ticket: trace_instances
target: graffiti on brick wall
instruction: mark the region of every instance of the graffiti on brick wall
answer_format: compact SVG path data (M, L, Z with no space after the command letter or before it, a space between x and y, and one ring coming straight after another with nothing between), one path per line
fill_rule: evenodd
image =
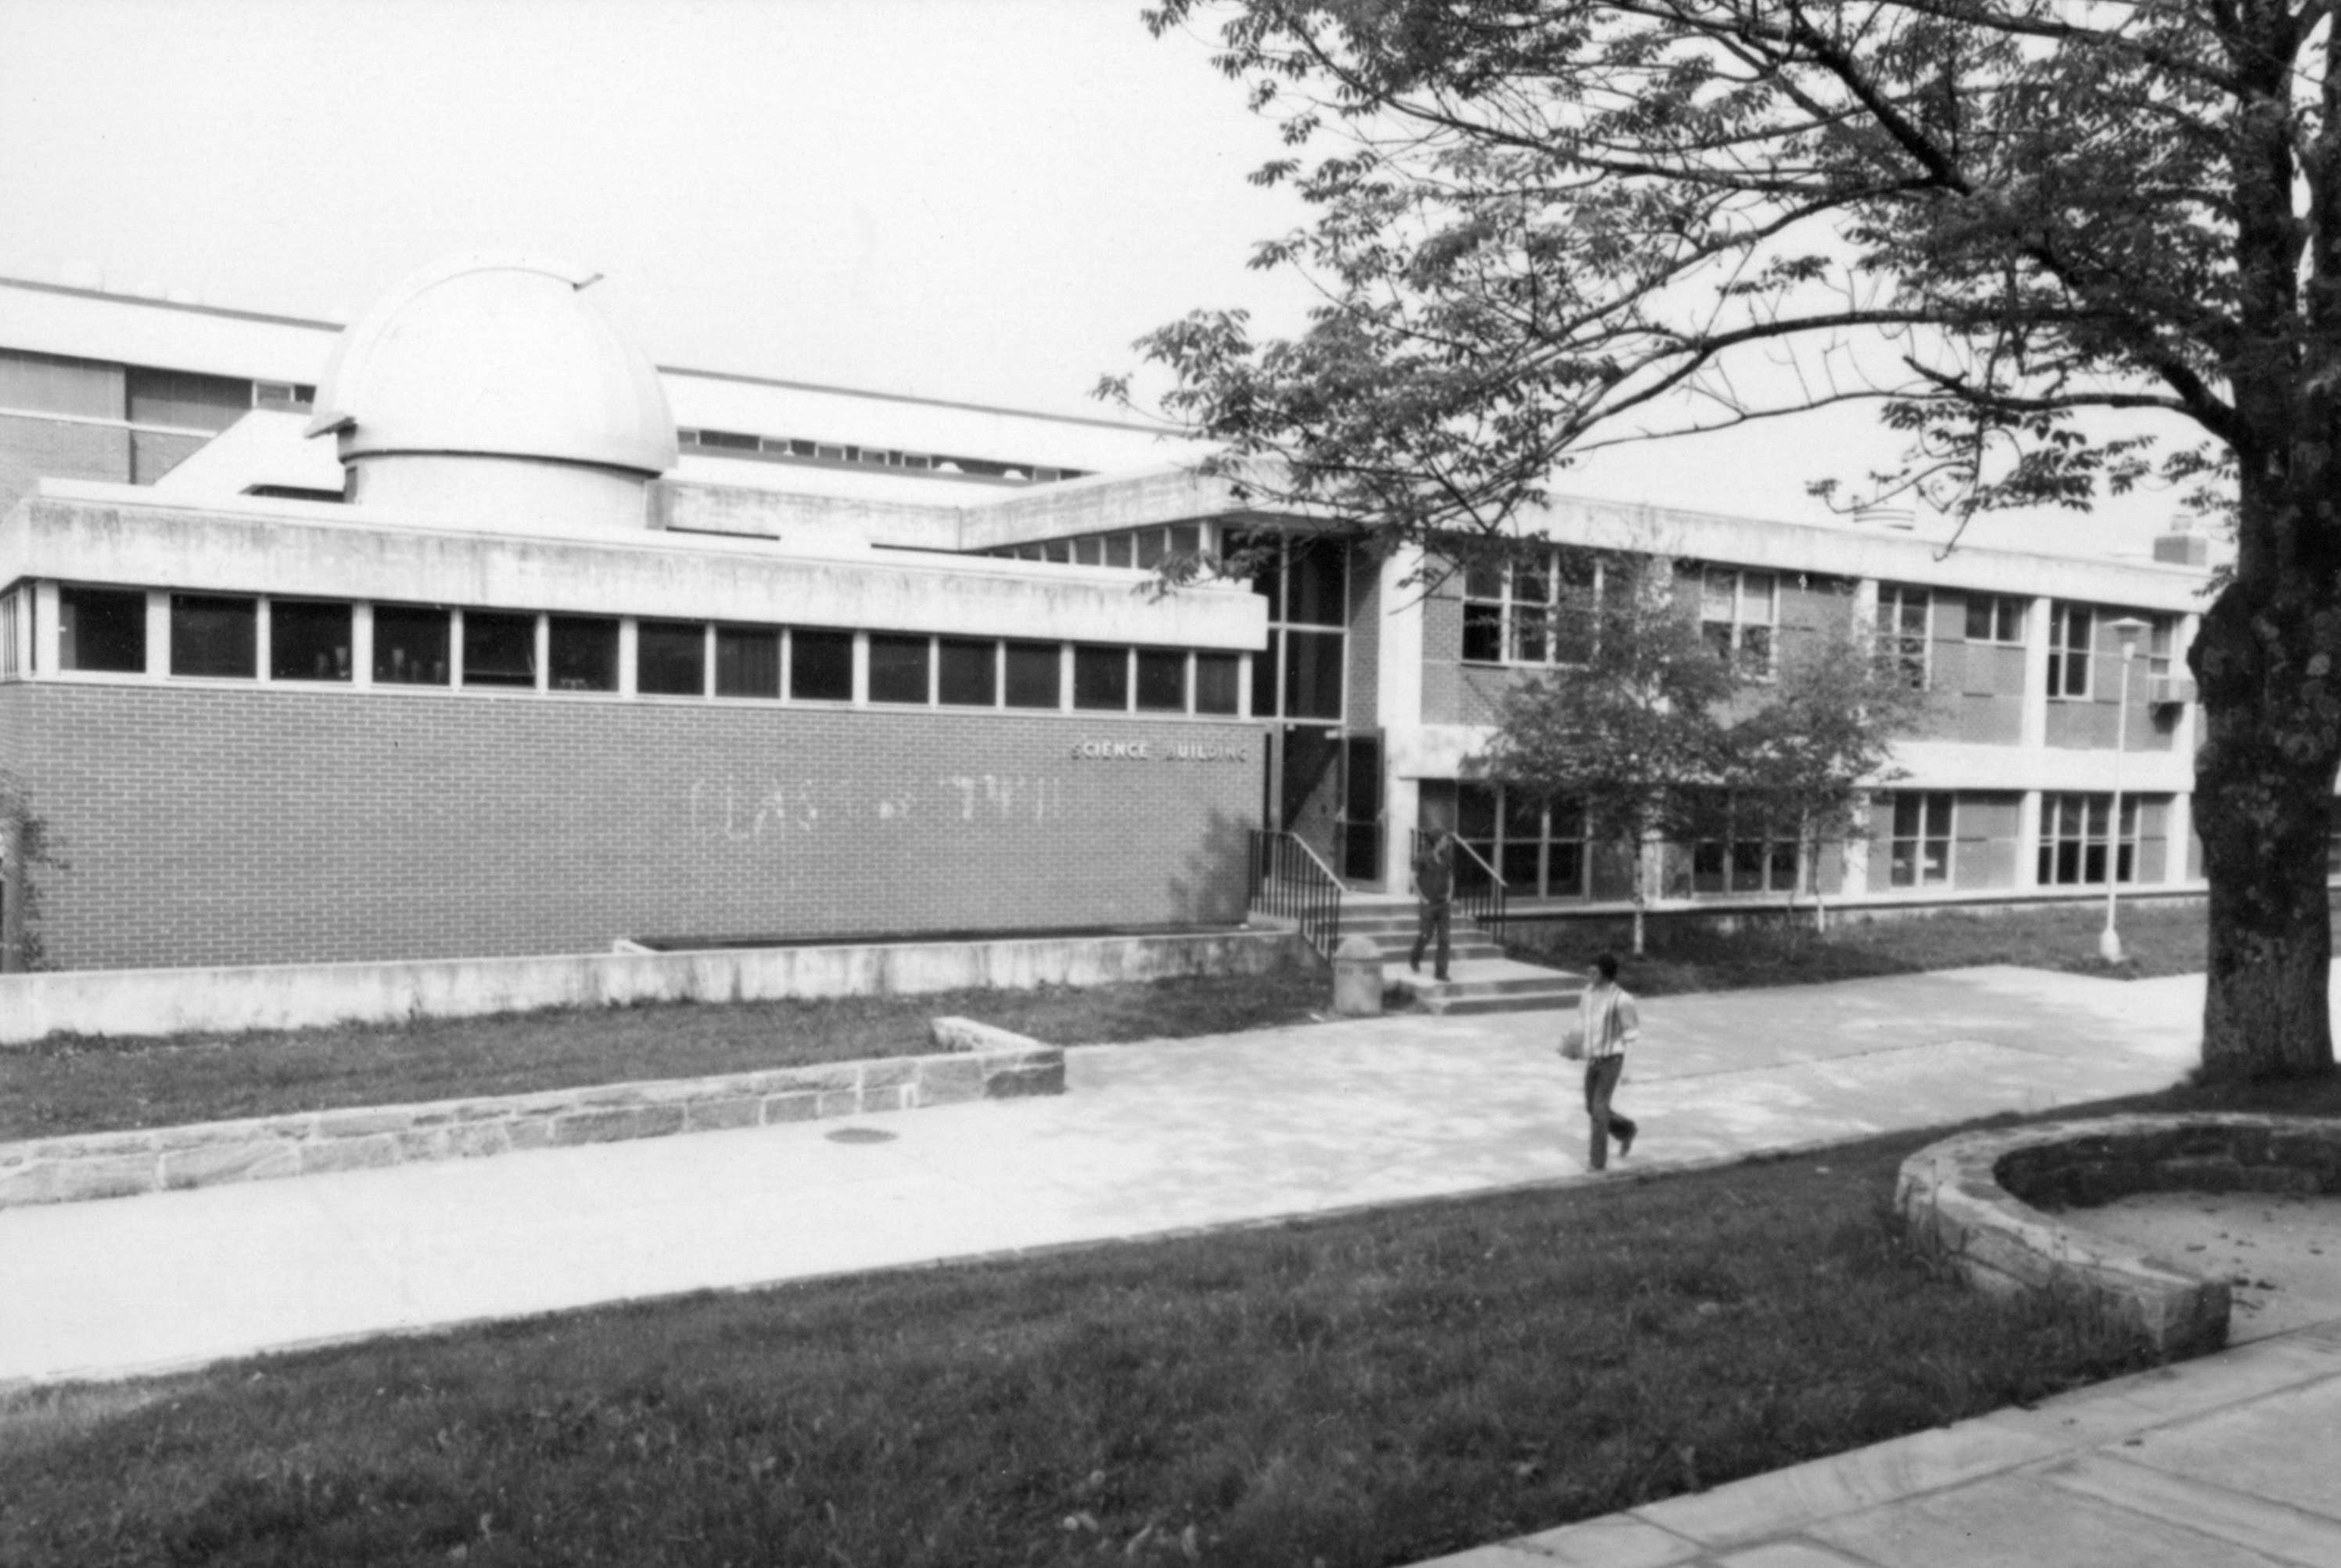
M786 836L817 834L826 827L883 825L924 820L992 825L1014 821L1044 822L1064 816L1065 781L1051 776L986 774L945 776L916 789L882 789L852 779L746 779L732 775L695 779L688 791L691 835L695 842L755 843Z

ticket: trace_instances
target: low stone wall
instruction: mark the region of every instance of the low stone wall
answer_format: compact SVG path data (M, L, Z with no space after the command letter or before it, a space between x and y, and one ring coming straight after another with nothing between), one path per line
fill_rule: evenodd
M1063 1093L1063 1050L964 1018L937 1018L931 1028L943 1054L857 1060L693 1079L640 1082L400 1106L372 1107L0 1144L0 1207L103 1198L229 1183L910 1109L985 1099Z
M2229 1286L2166 1259L2147 1255L2042 1211L2098 1206L2134 1192L2172 1190L2341 1193L2341 1123L2257 1115L2127 1116L1968 1134L1931 1146L1904 1162L1896 1199L1914 1243L1951 1260L1972 1284L1996 1293L2038 1290L2074 1292L2142 1331L2164 1355L2187 1356L2225 1344L2230 1308Z
M1180 976L1260 973L1314 957L1290 931L1232 931L651 952L636 948L604 954L165 969L64 970L0 975L0 1047L30 1043L54 1033L112 1036L299 1028L341 1023L472 1016L554 1007L683 1001L717 1003L854 995L912 995L960 988L1025 988L1045 984L1080 987Z

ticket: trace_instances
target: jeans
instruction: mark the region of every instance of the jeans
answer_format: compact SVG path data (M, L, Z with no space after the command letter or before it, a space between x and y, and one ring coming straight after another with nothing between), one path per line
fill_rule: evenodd
M1427 947L1432 944L1435 933L1435 978L1442 982L1448 979L1450 959L1450 902L1444 900L1434 902L1425 900L1420 907L1418 935L1410 955L1410 965L1418 970Z
M1623 1071L1623 1053L1588 1061L1585 1077L1585 1096L1587 1110L1591 1122L1589 1166L1595 1171L1606 1168L1609 1139L1613 1132L1620 1141L1621 1150L1633 1141L1638 1130L1636 1122L1610 1109L1611 1099Z

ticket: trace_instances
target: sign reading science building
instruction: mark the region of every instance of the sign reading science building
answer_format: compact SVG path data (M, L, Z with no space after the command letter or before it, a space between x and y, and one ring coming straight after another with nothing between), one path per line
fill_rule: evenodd
M1073 742L1069 754L1075 760L1126 761L1187 761L1243 763L1249 760L1249 747L1226 743L1179 741L1163 743L1147 740L1127 741L1084 740Z

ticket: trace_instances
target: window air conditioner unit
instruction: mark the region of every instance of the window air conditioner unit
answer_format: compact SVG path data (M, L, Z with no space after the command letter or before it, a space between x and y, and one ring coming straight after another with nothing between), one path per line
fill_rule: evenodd
M2147 700L2150 704L2158 706L2188 703L2197 700L2196 684L2192 679L2178 677L2158 677L2149 680Z

